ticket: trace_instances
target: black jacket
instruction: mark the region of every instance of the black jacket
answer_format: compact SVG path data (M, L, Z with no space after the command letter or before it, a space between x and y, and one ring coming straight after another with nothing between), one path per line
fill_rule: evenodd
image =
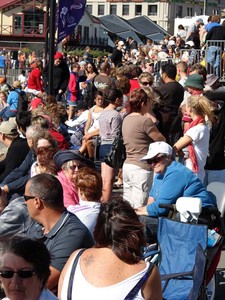
M65 61L63 61L59 64L61 65L55 66L53 68L53 90L54 96L58 94L58 92L60 89L64 92L65 92L68 86L70 75L70 74L68 66ZM45 83L46 87L48 86L48 79L49 65L46 65L42 75Z

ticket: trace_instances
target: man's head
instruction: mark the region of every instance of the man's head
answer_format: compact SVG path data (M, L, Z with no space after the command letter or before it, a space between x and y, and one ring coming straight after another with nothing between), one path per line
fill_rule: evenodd
M17 126L15 122L16 121L9 119L11 120L5 121L3 121L0 125L0 133L10 137L13 137L18 136Z
M18 135L17 126L15 122L10 120L11 121L5 121L0 124L0 141L7 145L11 144L11 140L12 141L19 136Z
M132 37L128 37L127 41L130 43L134 40L133 39Z
M100 68L100 72L105 73L108 75L110 74L110 64L107 62L103 62L102 64L101 62Z
M170 80L172 80L170 79L175 80L177 72L176 67L174 64L166 63L168 64L162 65L161 72L161 76L164 83L166 83L168 79Z
M123 41L119 41L118 44L118 49L122 50L124 45L125 45Z
M213 15L211 21L212 22L220 23L221 21L221 19L219 15Z
M40 125L36 124L37 125L32 125L27 128L26 132L26 136L28 145L31 149L35 148L36 145L38 140L42 138L46 138L50 137L50 134L48 129L44 130Z
M198 18L196 21L196 26L200 26L198 25L202 24L204 25L204 22L202 18Z
M76 73L78 73L80 69L80 64L76 62L76 64L75 62L72 66L72 71Z
M176 67L177 67L177 73L178 75L182 73L183 75L183 73L187 74L188 66L186 62L182 61L178 63Z
M36 216L42 213L43 209L51 210L59 212L63 212L64 208L63 197L63 189L61 184L55 176L45 173L42 174L39 174L31 178L27 183L25 188L25 192L24 196L27 206L30 217L36 220Z
M194 64L190 69L189 75L196 74L198 74L202 76L204 80L205 81L206 81L207 71L206 67L205 67L200 64Z
M220 86L219 77L213 74L208 74L207 77L206 81L206 85L207 85L213 89L218 88L216 87Z
M204 88L204 81L202 76L198 74L192 74L191 76L190 74L185 83L185 85L187 88L189 93L192 94L193 94L194 91L198 91L202 92Z
M16 89L21 89L22 87L20 81L14 81L13 84L13 88Z
M63 58L63 54L60 52L56 52L54 56L54 65L56 66L60 65L61 61L62 63Z
M24 135L24 136L26 135L26 131L27 129L31 124L31 111L22 111L18 113L17 113L16 117L16 121L18 129L18 131Z
M149 147L147 155L146 155L140 160L142 161L146 161L151 167L154 171L155 173L164 174L168 165L171 163L171 159L173 151L172 147L168 144L167 143L162 141L163 142L155 142L150 144Z

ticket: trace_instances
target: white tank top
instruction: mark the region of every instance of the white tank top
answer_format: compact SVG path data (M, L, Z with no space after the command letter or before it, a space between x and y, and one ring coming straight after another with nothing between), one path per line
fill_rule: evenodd
M96 287L91 284L86 280L81 271L80 266L80 260L79 258L75 273L73 284L72 296L72 300L85 300L90 299L103 300L107 299L108 300L123 300L132 289L143 276L146 272L149 266L149 262L146 263L146 268L134 275L116 284L110 286L104 287ZM72 262L67 271L66 275L65 275L61 292L61 300L67 300L67 294L69 278L73 262ZM141 293L141 288L134 299L135 300L142 300L144 299ZM94 269L93 272L94 274Z

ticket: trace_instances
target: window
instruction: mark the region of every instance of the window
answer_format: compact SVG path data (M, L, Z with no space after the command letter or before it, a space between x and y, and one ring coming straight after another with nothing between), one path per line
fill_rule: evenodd
M148 15L157 15L157 5L148 5Z
M135 15L142 15L142 5L135 5Z
M89 27L88 26L84 26L84 38L89 38Z
M123 5L122 8L122 15L129 15L129 5Z
M86 8L89 13L92 14L92 8L93 10L92 5L86 5Z
M187 16L193 16L193 8L189 8L188 6L187 11Z
M177 7L176 17L178 18L182 18L183 11L183 7L179 5Z
M104 15L104 5L98 5L98 15Z
M115 5L110 5L110 14L117 14L117 6Z
M34 8L30 8L32 9L25 10L24 13L24 32L28 34L43 34L44 17L44 13L43 10Z
M14 33L17 34L21 34L22 32L22 16L20 15L15 15L14 18Z

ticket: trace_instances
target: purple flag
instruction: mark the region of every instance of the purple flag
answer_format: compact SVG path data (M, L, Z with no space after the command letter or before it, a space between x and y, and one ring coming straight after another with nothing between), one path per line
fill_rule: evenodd
M62 41L65 37L73 33L74 30L77 25L84 14L86 2L86 0L59 0L58 19L58 43Z

